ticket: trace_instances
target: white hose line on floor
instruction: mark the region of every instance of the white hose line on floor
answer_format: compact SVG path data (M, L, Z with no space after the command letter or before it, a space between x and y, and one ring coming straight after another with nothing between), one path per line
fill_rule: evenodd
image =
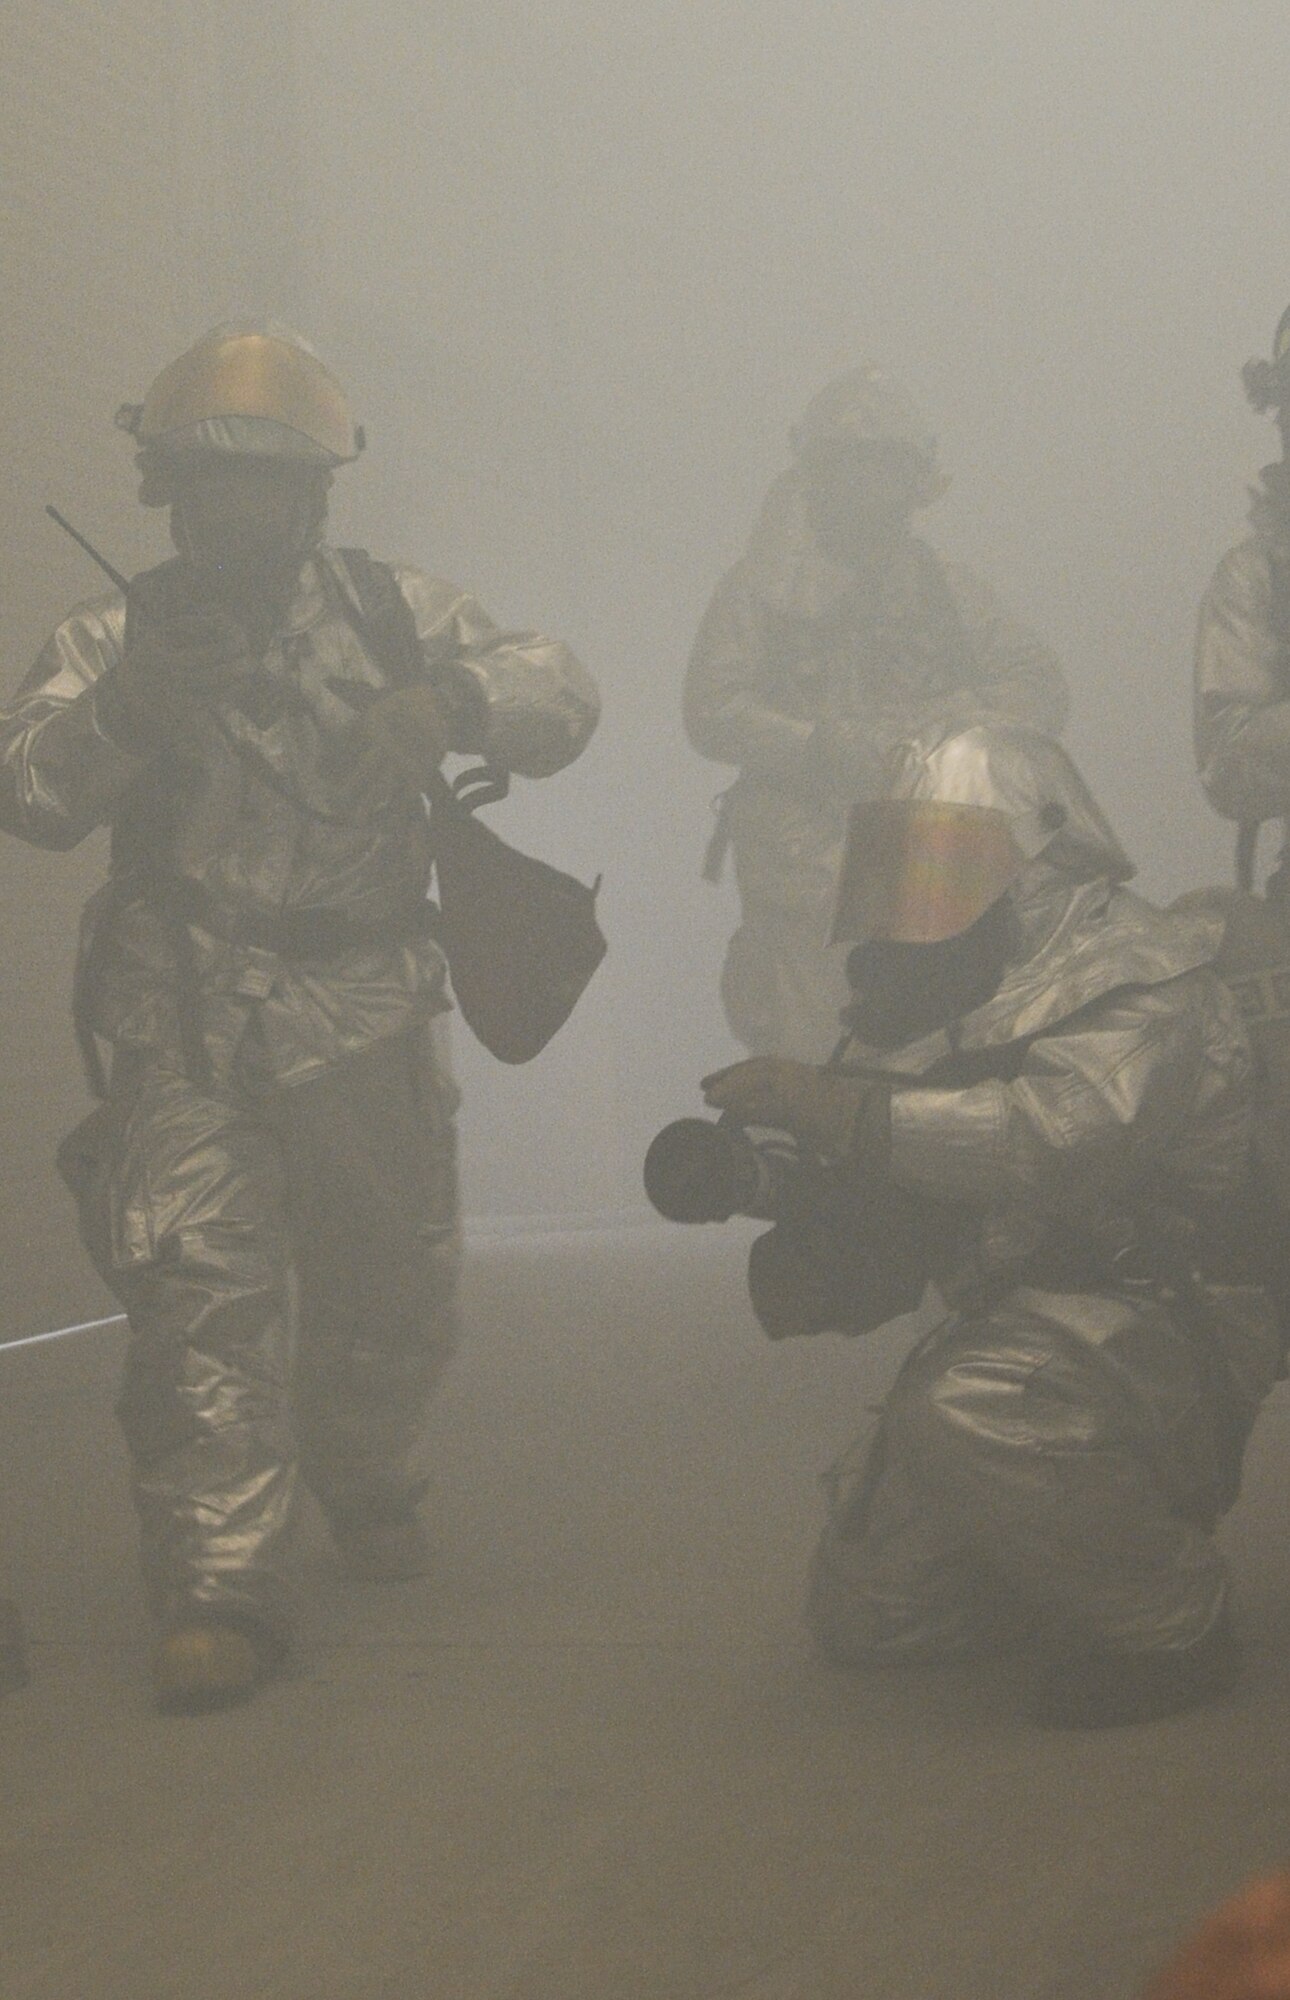
M0 1354L17 1349L57 1340L124 1323L126 1315L119 1313L114 1315L54 1330L23 1337L10 1341L0 1342Z

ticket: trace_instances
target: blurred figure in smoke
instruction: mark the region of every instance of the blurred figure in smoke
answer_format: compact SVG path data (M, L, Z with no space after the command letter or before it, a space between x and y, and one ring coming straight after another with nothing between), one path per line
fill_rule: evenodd
M1290 2000L1290 1874L1282 1873L1249 1884L1221 1905L1145 1990L1142 2000Z
M1290 891L1285 840L1290 794L1290 308L1277 326L1271 360L1249 362L1242 373L1248 397L1256 410L1275 412L1282 443L1283 459L1265 467L1250 510L1251 532L1220 561L1199 613L1194 673L1194 733L1201 782L1217 812L1237 822L1236 889L1203 891L1184 901L1208 902L1227 924L1220 968L1239 994L1261 1073L1255 1147L1284 1207L1290 1209ZM1281 852L1261 894L1255 893L1259 830L1264 820L1281 820Z
M838 1038L838 1013L847 998L843 952L829 946L828 930L841 862L847 808L876 791L890 745L931 724L954 725L993 713L1059 733L1067 707L1060 668L1043 643L1008 617L989 588L967 570L945 563L912 529L913 516L944 492L933 437L901 388L879 369L861 368L838 379L813 401L791 435L795 463L772 487L744 556L718 586L697 637L685 689L685 720L691 740L702 755L741 768L724 800L705 872L717 879L727 842L733 849L743 919L728 948L721 990L731 1028L748 1049L822 1061Z
M1281 435L1283 458L1265 468L1250 510L1251 533L1223 558L1201 604L1195 661L1195 735L1202 785L1218 813L1240 823L1240 872L1247 886L1252 879L1255 835L1262 820L1290 818L1290 462L1290 312L1288 308L1277 329L1271 361L1248 362L1242 374L1249 400L1259 412L1274 411ZM1279 868L1269 891L1279 900L1286 894L1286 874Z
M145 1576L158 1629L153 1676L163 1706L199 1709L247 1696L281 1658L290 1626L280 1562L299 1467L352 1571L390 1579L421 1573L428 1557L411 1458L431 1390L452 1348L458 1244L452 1087L439 1034L446 967L425 926L432 848L422 794L448 751L477 752L504 769L542 778L579 755L597 719L597 696L587 673L560 643L499 630L469 594L322 541L331 474L362 445L339 384L296 336L272 323L219 328L169 367L122 421L138 442L144 504L168 507L177 558L76 609L54 634L0 725L0 825L36 845L67 849L101 824L111 827L111 878L87 910L76 985L81 1043L106 1101L62 1149L90 1254L129 1315L132 1337L119 1410L133 1462ZM98 1037L112 1047L109 1078L99 1072Z
M1043 1662L1036 1714L1055 1726L1101 1726L1146 1720L1190 1707L1229 1686L1237 1667L1225 1567L1210 1532L1237 1494L1244 1440L1281 1363L1281 1328L1265 1283L1269 1215L1251 1175L1252 1061L1234 999L1211 968L1223 927L1209 916L1161 913L1120 886L1133 869L1075 769L1056 743L1012 725L917 739L896 752L888 796L853 811L835 935L852 945L849 1040L835 1068L757 1056L706 1080L707 1102L741 1124L783 1129L854 1189L849 1234L877 1267L896 1254L890 1232L864 1233L893 1183L922 1217L913 1242L951 1313L910 1355L886 1404L876 1439L834 1469L830 1518L815 1558L808 1616L824 1649L849 1665L899 1665L1022 1636Z

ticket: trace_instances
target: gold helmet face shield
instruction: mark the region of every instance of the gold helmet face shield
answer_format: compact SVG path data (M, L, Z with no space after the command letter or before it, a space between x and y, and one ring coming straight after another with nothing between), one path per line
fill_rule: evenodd
M343 389L316 356L273 334L252 332L207 337L167 367L154 382L135 421L130 425L141 447L164 446L167 441L224 419L260 419L296 434L336 463L353 460L361 444Z
M1017 878L1026 860L1013 836L1009 815L999 808L941 801L888 799L860 804L851 809L831 942L860 942L877 937L910 944L933 944L957 936L974 924Z

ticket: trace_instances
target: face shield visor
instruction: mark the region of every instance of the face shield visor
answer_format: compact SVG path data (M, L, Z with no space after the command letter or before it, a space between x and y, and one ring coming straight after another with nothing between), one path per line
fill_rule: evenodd
M1125 881L1133 867L1069 758L1056 742L1017 725L980 725L934 742L911 741L895 751L889 797L858 804L851 810L831 941L860 943L877 938L910 945L936 945L970 930L1040 855L1074 882L1100 876Z
M937 944L965 932L1006 892L1025 866L1025 857L1014 838L1008 817L1001 809L970 804L886 799L856 806L851 812L832 935L832 943L883 939L909 945Z

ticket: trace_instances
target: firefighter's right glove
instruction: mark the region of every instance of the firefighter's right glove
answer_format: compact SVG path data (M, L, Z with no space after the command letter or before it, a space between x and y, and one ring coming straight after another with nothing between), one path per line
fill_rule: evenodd
M444 703L430 685L420 682L377 695L363 710L360 726L365 750L412 791L424 792L451 746L451 721Z
M144 758L190 750L203 730L203 721L220 701L234 700L254 679L258 667L249 655L247 639L237 622L223 614L203 613L144 623L120 662L101 676L94 689L94 715L101 729L122 748Z
M780 1057L756 1056L705 1077L701 1084L706 1104L746 1124L763 1125L786 1131L826 1162L862 1157L870 1167L884 1168L890 1155L890 1088L883 1080L845 1074Z

